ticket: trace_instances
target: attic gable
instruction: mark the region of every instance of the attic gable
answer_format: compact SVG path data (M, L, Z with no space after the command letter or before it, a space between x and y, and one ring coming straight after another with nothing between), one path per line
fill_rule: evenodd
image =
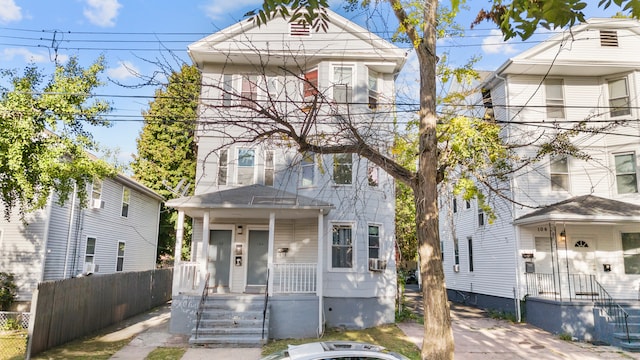
M207 63L223 63L250 64L267 57L270 65L282 65L289 59L296 56L296 61L301 62L309 58L320 59L338 58L365 61L394 63L397 70L401 68L406 58L405 51L334 12L327 10L330 21L326 32L321 31L317 32L307 25L289 22L281 17L277 17L259 27L252 21L245 20L204 38L188 46L188 51L193 61L201 68Z

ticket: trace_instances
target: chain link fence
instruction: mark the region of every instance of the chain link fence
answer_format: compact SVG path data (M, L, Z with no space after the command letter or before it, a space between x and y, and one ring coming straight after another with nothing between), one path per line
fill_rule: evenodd
M29 325L30 313L18 312L0 312L0 360L24 359L26 353L27 339L27 330Z

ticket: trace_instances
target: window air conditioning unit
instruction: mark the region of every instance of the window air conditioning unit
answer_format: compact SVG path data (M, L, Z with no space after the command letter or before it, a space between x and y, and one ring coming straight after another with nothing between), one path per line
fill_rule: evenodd
M460 265L458 264L454 264L453 267L454 272L459 272L460 270Z
M96 266L94 263L86 262L88 263L84 263L84 269L83 273L86 274L91 274L95 272L96 272Z
M92 199L91 202L91 208L96 209L100 209L104 208L104 201L103 201L100 199Z
M374 271L380 271L380 272L385 270L387 265L387 261L376 258L370 258L369 261L369 270Z

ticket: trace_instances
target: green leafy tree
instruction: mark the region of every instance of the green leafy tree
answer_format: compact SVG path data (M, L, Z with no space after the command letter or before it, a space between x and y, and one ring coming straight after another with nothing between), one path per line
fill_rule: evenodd
M107 102L96 99L93 92L101 85L99 75L104 69L104 60L100 58L86 69L80 66L76 58L72 58L64 65L56 65L54 74L44 86L45 75L34 66L28 66L20 77L15 71L5 70L1 73L8 85L0 90L0 200L4 203L4 217L8 219L16 208L22 216L29 211L44 207L51 192L56 191L59 197L59 202L64 203L77 185L78 194L81 204L85 204L87 184L95 177L104 177L114 175L115 169L105 162L94 158L86 151L97 150L97 146L90 133L85 130L84 125L109 126L108 122L101 117L111 109Z
M168 77L168 82L155 92L154 100L149 103L149 109L143 112L145 122L137 142L138 154L131 165L136 179L169 199L180 195L187 185L186 181L195 180L196 158L196 146L194 134L200 88L200 73L195 66L183 65L179 71L173 71ZM178 216L175 210L164 208L161 213L158 247L158 256L172 254L175 246L175 225ZM183 253L188 250L188 242L185 242ZM190 195L191 190L187 189L186 195ZM190 229L185 229L188 235ZM178 190L178 183L182 184Z
M485 154L476 154L465 150L478 150L487 140L474 135L486 133L494 138L498 127L485 121L454 117L445 131L470 131L461 135L452 135L447 139L439 137L437 83L437 62L436 42L439 28L438 0L409 1L387 0L389 5L398 22L398 34L412 44L418 60L420 86L418 120L418 165L416 171L409 169L377 152L373 147L358 142L357 146L324 147L318 144L304 143L308 139L292 137L299 143L299 149L317 152L350 151L367 158L413 190L416 209L416 224L424 305L424 338L421 357L429 360L453 359L454 346L440 251L439 231L438 188L455 165L461 178L474 177L490 185L489 181L480 176L482 168L463 169L465 165L473 165L472 161L453 161L442 162L439 140L447 142L462 152L459 160L480 160L496 168L495 175L499 178L504 164L496 157ZM492 8L477 15L476 23L486 20L495 22L503 32L506 38L517 37L524 39L530 37L539 26L550 28L563 27L584 19L584 13L587 3L577 0L548 0L544 1L518 0L507 1L495 0L489 2ZM261 9L249 14L260 25L279 15L293 22L305 22L320 30L327 28L327 0L265 0ZM597 6L607 7L613 4L622 7L636 18L640 13L640 3L636 0L601 0ZM469 181L465 181L466 195L479 197L482 202L480 189L474 187ZM452 0L449 18L453 18L465 0ZM351 7L377 5L381 2L349 0ZM491 150L504 153L507 149L500 150L491 145ZM550 152L556 150L551 143L547 148Z

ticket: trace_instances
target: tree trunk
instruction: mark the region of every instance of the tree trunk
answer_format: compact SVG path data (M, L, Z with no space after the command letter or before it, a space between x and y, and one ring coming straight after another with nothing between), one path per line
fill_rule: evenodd
M445 359L453 359L454 351L454 344L442 264L439 235L437 185L438 158L436 128L437 119L436 114L436 38L435 27L438 1L425 0L424 29L422 43L415 45L420 67L420 117L419 140L419 167L414 191L415 197L418 246L424 307L424 337L421 355L422 359L436 360Z

